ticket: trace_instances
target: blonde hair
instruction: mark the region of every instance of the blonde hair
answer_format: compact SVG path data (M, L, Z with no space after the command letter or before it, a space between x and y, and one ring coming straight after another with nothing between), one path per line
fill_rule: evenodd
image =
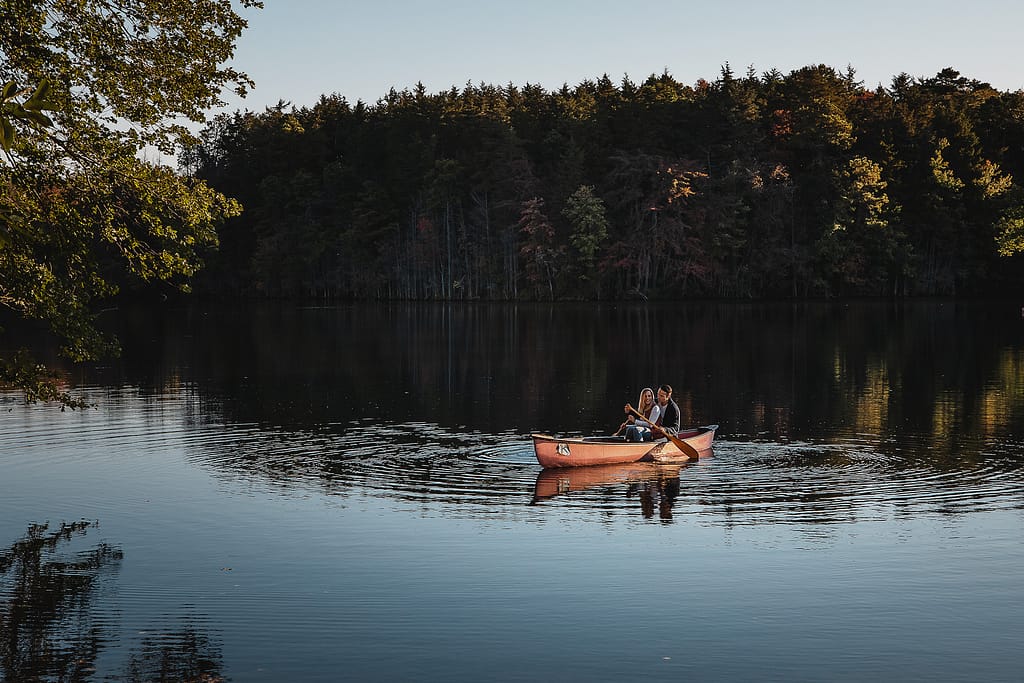
M641 390L638 402L637 410L646 417L649 417L651 410L656 403L654 392L650 387ZM644 397L647 392L650 392L651 396L650 403L645 405Z

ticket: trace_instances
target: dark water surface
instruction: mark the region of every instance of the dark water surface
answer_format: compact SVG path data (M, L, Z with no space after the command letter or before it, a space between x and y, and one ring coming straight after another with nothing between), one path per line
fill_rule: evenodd
M0 395L0 681L557 680L1020 681L1024 658L1024 325L1018 305L940 301L903 304L696 304L684 306L386 306L199 308L108 313L127 350L117 363L69 370L74 385L96 408L70 413ZM673 383L685 424L720 423L714 456L688 467L627 466L541 472L527 437L533 431L588 435L613 431L642 386Z

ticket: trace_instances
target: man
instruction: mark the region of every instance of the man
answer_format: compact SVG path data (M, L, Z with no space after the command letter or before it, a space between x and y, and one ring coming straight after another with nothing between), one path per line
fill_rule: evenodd
M657 401L660 408L660 412L655 424L659 428L664 431L674 435L680 430L680 414L678 406L672 398L673 388L667 384L663 384L658 388L657 395Z

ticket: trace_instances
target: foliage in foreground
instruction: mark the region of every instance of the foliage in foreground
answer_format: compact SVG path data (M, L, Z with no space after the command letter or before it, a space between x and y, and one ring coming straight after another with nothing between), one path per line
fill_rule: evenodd
M137 282L183 290L217 242L217 225L240 212L240 205L201 182L139 158L146 148L169 153L190 136L180 120L203 121L203 112L222 103L219 95L226 86L243 95L250 82L244 74L222 66L233 54L235 41L246 24L227 0L172 0L156 3L139 0L23 0L0 3L0 131L4 157L0 161L0 305L24 318L43 321L63 340L65 354L78 361L117 352L116 340L99 333L93 315L93 303ZM24 388L29 399L68 398L54 385L47 389L48 373L23 354L0 361L0 382ZM241 7L259 7L253 0L240 0Z

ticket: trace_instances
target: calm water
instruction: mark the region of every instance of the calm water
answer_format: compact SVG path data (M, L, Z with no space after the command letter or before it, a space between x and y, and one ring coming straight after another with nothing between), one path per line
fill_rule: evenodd
M97 407L68 413L0 395L0 681L545 680L1021 681L1024 662L1024 325L1018 305L918 301L914 304L465 307L421 306L120 311L106 316L127 347L117 363L69 370L74 385ZM686 467L634 466L543 473L534 460L528 433L594 434L614 430L643 385L673 383L685 424L720 423L714 457Z

